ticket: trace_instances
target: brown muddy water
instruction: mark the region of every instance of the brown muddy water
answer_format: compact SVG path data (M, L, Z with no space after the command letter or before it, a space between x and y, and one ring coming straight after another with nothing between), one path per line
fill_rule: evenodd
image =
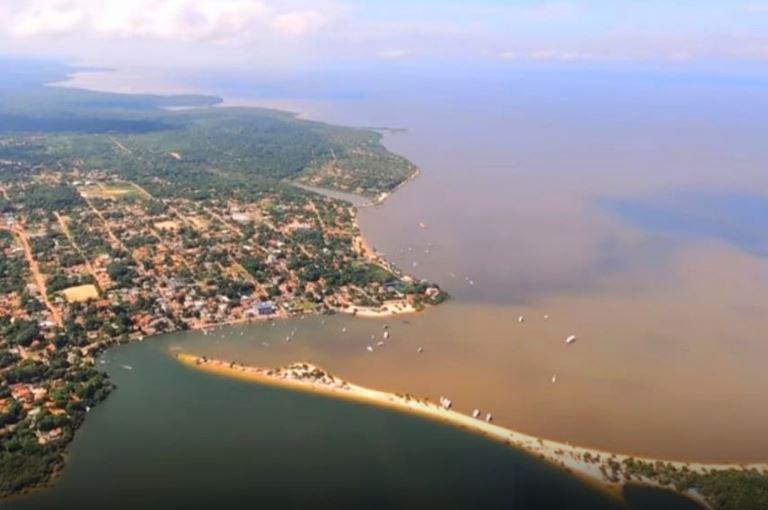
M422 314L375 320L342 316L310 318L199 334L179 334L107 354L150 366L174 348L264 366L308 359L360 385L432 397L449 396L460 411L478 408L492 412L498 423L530 434L631 454L704 461L765 461L768 455L764 434L768 419L768 233L768 175L764 170L768 147L762 141L768 125L768 89L762 76L733 77L662 70L631 71L524 69L480 69L474 74L407 69L364 77L328 73L307 84L324 91L318 94L254 76L183 76L183 86L153 91L214 91L240 103L280 106L328 122L409 129L385 135L387 146L418 164L422 175L379 206L360 209L360 226L367 240L408 273L438 282L454 299ZM72 464L81 479L89 471L78 464L78 452L96 449L108 417L89 420L78 438ZM301 403L349 432L358 424L352 411L336 414L338 404L301 396ZM545 487L520 482L520 491L532 498L512 507L537 508L561 481L546 480ZM158 403L150 413L157 422L180 413ZM370 457L395 466L402 451L388 441L392 456ZM119 395L114 396L96 413L118 413ZM214 427L224 435L242 433L219 419ZM279 417L285 396L272 401L270 415ZM344 439L323 436L323 441L343 449ZM435 487L446 487L450 476L430 478ZM587 508L600 506L588 497L573 496ZM392 335L379 347L385 323ZM491 489L476 483L467 494ZM218 414L222 404L202 401ZM182 378L210 382L203 374ZM578 341L566 346L565 337L574 334ZM469 463L473 456L462 448L461 457ZM129 376L113 368L130 388ZM74 83L88 84L88 75L81 75ZM187 381L198 392L206 386ZM420 441L434 432L417 432ZM377 427L379 437L393 437Z
M296 326L304 337L324 338L307 351L295 341L278 360L266 356L263 364L308 356L360 384L434 396L447 395L462 409L489 408L503 425L549 438L636 454L706 461L760 461L768 458L768 443L761 440L768 421L768 288L768 146L761 140L768 127L768 94L763 75L690 72L675 70L609 70L486 68L456 70L398 67L359 73L329 72L312 76L303 89L292 79L261 78L255 75L162 77L127 80L131 90L208 91L224 95L232 103L278 106L310 118L350 125L407 128L384 136L388 147L417 163L423 173L378 207L360 209L360 225L367 240L408 273L438 282L454 296L449 304L403 320L392 320L394 340L371 356L364 348L376 322L361 321L355 343L318 326ZM73 83L113 89L121 73L82 73ZM262 352L257 343L242 354L257 365ZM564 339L573 333L579 340L566 347ZM425 354L417 358L414 346L424 344Z

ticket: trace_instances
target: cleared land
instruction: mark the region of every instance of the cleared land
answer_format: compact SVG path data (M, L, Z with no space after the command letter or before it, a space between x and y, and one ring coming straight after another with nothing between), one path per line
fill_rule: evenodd
M98 298L99 294L95 285L91 284L86 284L68 288L61 291L67 301L71 303L74 302L84 302L89 300Z

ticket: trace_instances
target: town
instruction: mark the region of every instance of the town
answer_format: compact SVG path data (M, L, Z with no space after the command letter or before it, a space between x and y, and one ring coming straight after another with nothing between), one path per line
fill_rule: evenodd
M183 329L205 330L223 325L277 319L312 313L345 313L375 316L418 311L447 297L437 286L405 276L365 245L357 227L354 208L350 204L300 190L265 192L252 202L214 196L201 201L186 197L155 198L149 189L103 170L38 171L24 179L4 181L0 190L0 332L0 367L4 381L0 387L0 437L18 442L21 450L33 442L40 448L53 447L43 461L58 464L56 443L67 443L88 409L108 394L112 387L107 377L96 369L95 355L110 344ZM19 476L19 484L26 487L30 482ZM3 492L12 492L19 487L2 487Z

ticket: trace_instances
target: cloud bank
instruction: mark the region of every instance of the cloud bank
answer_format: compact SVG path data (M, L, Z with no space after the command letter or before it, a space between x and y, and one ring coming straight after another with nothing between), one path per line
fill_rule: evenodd
M385 2L363 0L0 0L0 53L60 57L94 64L119 65L121 61L209 65L262 64L307 66L319 62L361 59L397 61L420 58L547 62L597 62L621 60L655 60L685 62L699 59L768 60L768 2L737 2L726 0L701 0L697 2L650 2L638 0L576 2L536 0L503 1L495 0L389 0Z

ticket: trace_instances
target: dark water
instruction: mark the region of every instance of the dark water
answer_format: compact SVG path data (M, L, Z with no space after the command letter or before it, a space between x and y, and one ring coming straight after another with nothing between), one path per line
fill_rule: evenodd
M605 201L605 206L644 229L677 235L686 238L709 238L723 241L749 253L763 257L768 256L768 196L747 193L737 194L717 194L710 191L700 194L688 193L675 196L652 197L648 199L628 199L612 201Z
M308 508L500 508L529 510L559 508L592 510L629 508L650 509L680 507L680 497L636 498L644 503L631 507L517 451L446 426L376 408L249 384L190 370L168 355L169 346L196 347L212 340L195 334L174 334L149 342L119 347L106 354L107 368L120 388L105 403L92 411L73 445L68 466L54 488L0 504L3 509L114 508L220 508L265 507ZM131 365L134 370L126 370L119 365Z

